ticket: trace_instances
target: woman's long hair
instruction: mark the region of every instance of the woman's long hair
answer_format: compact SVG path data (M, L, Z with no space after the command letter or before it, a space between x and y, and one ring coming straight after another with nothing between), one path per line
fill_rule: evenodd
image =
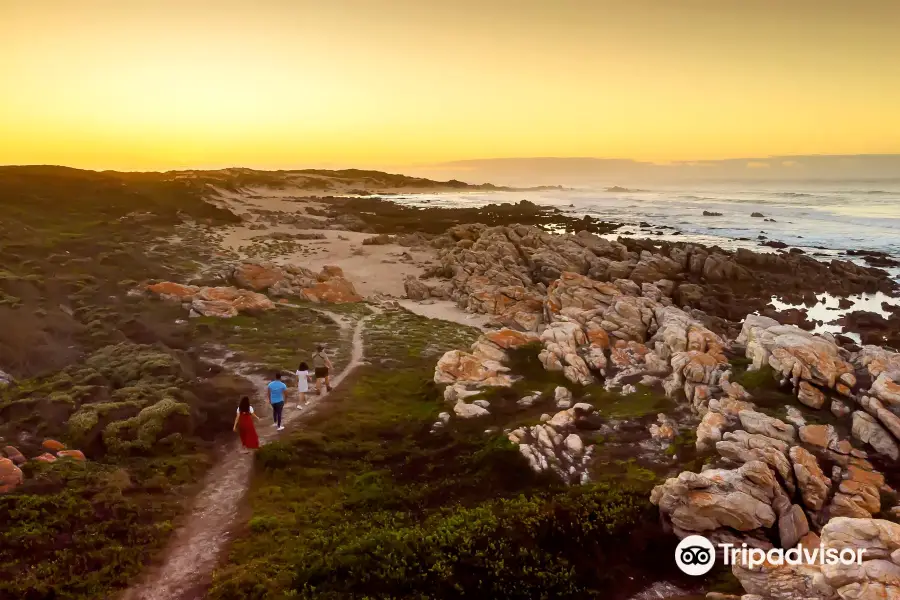
M250 402L249 398L245 396L240 400L239 409L239 413L250 413Z

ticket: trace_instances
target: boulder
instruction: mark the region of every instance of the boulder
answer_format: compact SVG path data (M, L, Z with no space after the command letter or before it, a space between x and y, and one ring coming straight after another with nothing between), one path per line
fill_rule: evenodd
M863 443L868 444L878 452L896 460L900 457L900 450L896 442L888 432L880 425L876 419L867 413L860 411L854 411L852 417L852 436Z
M572 393L566 387L559 386L555 389L554 396L558 408L566 409L570 407L572 403Z
M651 502L659 506L660 510L678 528L685 531L698 532L711 531L725 527L740 531L751 531L756 529L772 527L777 520L772 505L776 498L785 495L773 473L765 463L758 461L751 461L734 470L711 469L701 473L683 472L676 478L670 478L663 484L655 487L651 494Z
M539 359L547 371L562 371L566 378L574 383L586 385L596 382L587 363L579 353L580 349L587 346L587 337L584 331L578 323L569 321L558 321L551 324L543 331L540 337L544 347L539 354Z
M896 439L900 439L900 418L893 412L888 409L875 397L863 396L860 399L860 404L869 414L877 419Z
M820 409L824 404L825 400L825 396L823 392L814 386L805 381L801 381L799 384L798 399L801 403L815 409Z
M162 282L146 286L147 290L165 300L179 303L189 301L199 292L200 288L193 286L182 285L174 282Z
M723 431L729 424L728 418L721 413L710 410L705 413L696 431L696 447L698 451L704 452L713 449L718 441L722 440Z
M792 468L787 456L787 444L781 441L761 435L750 434L745 431L736 431L723 434L723 439L715 444L716 451L723 457L739 464L756 461L760 461L770 466L780 477L782 481L792 494L794 490Z
M241 313L252 313L274 309L275 305L268 297L262 294L244 291L242 289L241 293L237 294L231 302L234 309Z
M745 430L751 433L756 433L788 443L793 443L796 438L796 431L793 425L787 424L780 420L752 410L744 410L739 413L739 417L741 424Z
M8 458L0 457L0 493L6 493L12 491L23 483L23 474L20 468Z
M789 452L798 486L805 506L812 510L817 512L823 508L831 487L831 480L824 475L815 457L801 446L793 446Z
M829 513L832 518L839 517L869 518L881 510L880 488L883 483L883 477L871 471L867 471L857 468L849 468L843 471L841 481L829 507Z
M795 547L800 540L810 532L809 523L807 517L802 508L798 504L793 504L788 511L779 517L778 525L781 547L786 549Z
M357 293L352 283L340 276L334 276L324 281L321 281L310 287L301 290L300 296L311 302L318 303L346 303L359 302L364 299Z
M507 362L509 357L504 350L492 342L484 336L482 336L474 342L470 349L471 354L483 359L489 360L503 364Z
M654 314L658 329L651 339L650 344L662 358L668 360L675 354L688 351L712 354L718 362L725 361L723 351L728 345L726 341L682 310L672 306L656 306Z
M832 425L814 424L816 425L806 425L799 428L799 437L802 442L822 449L835 448L838 442L838 435Z
M876 379L884 372L895 373L900 372L900 353L890 351L878 346L866 345L861 349L856 358L856 362L861 366L867 369L871 376Z
M26 462L27 458L16 448L13 446L7 446L3 448L7 458L11 460L15 464L18 466Z
M900 408L900 370L896 370L892 371L884 370L878 376L872 385L868 393L874 396L887 405Z
M719 385L724 393L730 398L742 401L746 401L751 399L751 394L739 383L730 381L731 373L730 371L722 374L719 379Z
M490 415L489 411L483 407L475 404L466 404L463 400L459 400L454 406L453 410L456 415L463 419L470 419Z
M285 279L287 274L279 267L270 263L256 262L246 262L239 265L235 268L232 276L235 282L241 287L256 291L264 291Z
M485 338L500 348L506 350L519 348L526 345L540 342L540 337L536 334L514 330L509 328L504 328L499 330L488 332L484 334Z
M800 544L815 550L819 543L825 551L864 550L861 564L852 563L848 565L790 564L777 565L767 562L753 568L740 564L733 566L733 572L747 592L766 599L791 600L808 599L833 600L897 598L900 593L900 569L895 558L900 538L900 526L892 522L878 519L836 517L823 527L820 541L814 539L814 534L808 534Z
M746 357L752 359L754 370L768 365L781 377L792 382L799 391L801 382L834 390L838 384L851 388L856 384L853 366L844 359L845 351L831 339L807 332L795 326L784 326L769 318L748 314L736 343L746 346ZM817 395L810 387L804 387L805 391L812 395L809 399L815 402Z
M847 417L852 411L850 407L839 399L833 399L831 403L830 409L833 415L839 418Z
M591 447L586 448L580 437L573 432L565 436L548 423L527 427L522 427L510 433L508 437L512 443L519 444L519 450L535 472L551 471L556 474L566 483L585 483L587 479L587 467L592 451Z
M481 394L481 390L477 389L469 389L471 385L464 382L458 382L446 387L444 391L444 400L449 403L454 403L458 400Z
M202 316L221 318L231 318L239 315L237 310L230 302L219 300L202 300L196 297L191 304L191 308L197 313Z
M796 407L792 406L786 406L786 421L798 428L798 429L803 427L806 425L806 421L802 414Z
M70 458L78 461L85 462L86 458L82 451L78 450L62 450L57 453L57 458Z
M250 313L274 309L275 305L267 296L255 292L229 287L206 287L184 286L168 282L148 286L148 290L159 295L162 299L169 299L174 298L183 303L188 304L194 313L198 315L222 318L234 317L239 313ZM176 296L173 290L178 290Z
M45 439L42 444L42 448L50 452L57 452L61 450L65 449L65 445L58 441L53 439Z
M440 384L449 384L462 383L478 387L483 386L490 386L509 387L513 382L513 378L508 373L510 369L497 362L481 358L476 355L457 350L453 350L444 354L438 362L435 368L434 382Z
M649 431L652 438L661 443L663 447L667 447L675 438L677 434L677 424L671 419L661 412L657 417L657 423L649 425Z
M777 565L767 562L752 568L748 565L739 563L732 566L732 572L747 594L742 596L742 600L756 599L767 600L839 600L834 588L827 584L818 565L793 565L787 564Z

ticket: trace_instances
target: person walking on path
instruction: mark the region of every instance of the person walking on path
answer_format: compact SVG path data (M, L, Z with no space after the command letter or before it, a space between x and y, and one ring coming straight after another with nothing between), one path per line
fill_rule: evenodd
M317 395L321 395L321 386L322 380L324 380L327 391L331 391L330 378L330 370L332 367L332 363L324 351L324 345L317 345L316 351L313 355L312 359L314 368L314 374L316 381L316 391Z
M310 377L309 368L306 362L301 362L296 372L298 391L298 399L297 408L299 408L306 404L307 398L307 394L309 390L309 379Z
M249 398L245 396L240 401L233 428L233 431L239 432L241 442L245 451L255 450L259 448L259 440L253 419L259 420L259 418L255 413L253 408L250 404Z
M282 412L284 407L286 386L281 380L281 373L275 373L274 380L268 384L267 389L268 399L272 407L274 423L278 431L283 430L282 419Z

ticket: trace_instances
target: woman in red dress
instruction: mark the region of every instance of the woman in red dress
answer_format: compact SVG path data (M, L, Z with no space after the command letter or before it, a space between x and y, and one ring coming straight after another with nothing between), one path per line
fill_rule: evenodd
M254 450L259 448L259 440L253 419L259 420L258 416L256 415L248 397L243 397L240 402L236 417L234 424L233 430L239 432L240 437L243 447L247 450Z

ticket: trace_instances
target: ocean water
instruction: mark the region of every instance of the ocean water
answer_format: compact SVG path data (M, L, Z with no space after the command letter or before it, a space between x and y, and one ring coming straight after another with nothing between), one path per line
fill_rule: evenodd
M648 237L661 240L692 241L733 249L744 247L760 251L776 251L759 243L767 240L783 242L821 259L846 258L845 250L868 250L884 252L900 260L900 183L899 179L886 181L783 183L720 183L635 186L631 189L604 188L523 192L484 192L400 195L390 197L399 203L422 206L480 206L491 203L510 203L525 199L542 205L553 206L577 216L587 215L625 224L609 237ZM900 280L900 268L888 269L892 276ZM721 216L703 216L704 211L721 213ZM755 212L763 214L764 218L750 217ZM647 222L651 227L639 227L640 222ZM660 229L664 225L675 229Z
M475 207L493 203L511 203L526 199L537 204L556 207L575 216L589 215L624 225L605 238L638 237L674 241L692 241L734 250L742 247L764 252L779 251L760 243L769 240L782 242L801 249L817 259L827 261L836 258L866 264L861 258L845 255L848 250L883 251L900 261L900 182L895 181L791 183L721 183L635 186L629 189L602 187L594 189L555 190L532 192L493 192L418 194L387 196L392 200L406 205L441 207ZM881 303L900 307L900 299L879 294L850 296L852 307L840 310L837 298L822 293L815 306L791 305L774 296L769 305L779 310L794 308L806 309L811 319L820 321L814 332L845 333L858 341L860 337L834 322L849 312L865 309L889 317ZM900 268L888 268L889 275L900 282ZM721 216L703 216L704 211L721 213ZM763 218L751 217L754 212L764 214Z

